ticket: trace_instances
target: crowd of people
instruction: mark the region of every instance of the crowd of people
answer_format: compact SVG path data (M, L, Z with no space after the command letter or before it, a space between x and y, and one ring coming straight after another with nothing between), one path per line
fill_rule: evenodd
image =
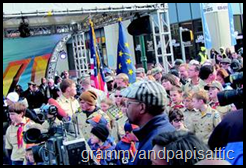
M217 93L227 90L242 88L243 84L235 83L229 79L243 71L243 56L226 50L222 47L219 52L211 50L210 60L206 55L203 47L197 59L187 62L177 59L169 72L165 72L159 64L145 72L145 68L136 68L137 81L130 84L127 74L115 74L113 70L105 71L105 76L108 92L104 92L93 87L89 75L85 75L76 80L71 80L68 72L64 71L61 77L57 76L52 79L42 78L39 86L32 81L28 82L28 88L25 92L20 85L16 86L14 92L9 93L4 100L3 128L4 132L3 141L4 164L23 165L31 165L38 164L33 157L32 148L39 144L26 144L23 139L23 133L32 128L37 128L43 133L47 132L52 125L57 125L63 120L70 121L78 125L79 135L84 138L95 156L102 150L102 154L108 157L96 157L97 164L104 165L114 164L119 165L166 165L223 164L243 164L243 146L237 144L243 142L242 133L243 126L242 109L237 102L226 105L221 105ZM52 118L52 114L47 114L44 122L34 114L30 114L29 110L38 109L50 103L49 99L53 99L58 103L60 108L65 112L65 116L56 116ZM119 150L129 151L127 156L121 155L117 158L107 155L106 151L121 151ZM224 159L212 159L222 155L214 149L223 148L224 152L232 150L231 155L223 155ZM165 149L172 154L172 157L163 159L165 155L154 155ZM200 151L213 151L213 157L208 157L205 153L202 157L198 157ZM185 156L178 158L177 150L184 152L188 150L192 152ZM153 152L147 157L140 151ZM49 122L51 117L53 122Z

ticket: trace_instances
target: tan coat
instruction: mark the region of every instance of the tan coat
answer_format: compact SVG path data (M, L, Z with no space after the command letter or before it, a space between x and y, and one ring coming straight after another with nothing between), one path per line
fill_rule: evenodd
M184 124L187 129L190 130L192 126L193 121L195 117L199 112L195 110L191 110L185 109L184 113L183 111L184 119Z
M183 88L182 88L184 93L195 93L199 91L200 90L204 90L205 83L201 80L198 81L200 82L196 85L194 85L193 86L192 81L190 81L183 86Z
M76 125L78 120L78 122L79 132L81 137L85 138L86 142L87 141L90 139L91 135L91 132L92 126L86 121L92 119L94 117L99 114L103 116L108 122L109 124L110 122L110 118L106 115L108 114L104 113L101 109L99 109L97 110L88 117L87 116L84 112L77 112L73 115L72 120Z
M12 150L11 159L13 161L24 161L25 157L25 144L23 141L23 146L20 148L18 148L17 137L17 132L19 127L15 125L11 125L7 128L6 135L5 144L5 148L8 150Z
M65 110L66 114L67 114L71 117L74 116L72 115L76 113L74 112L77 112L80 107L78 100L74 99L75 98L71 98L67 99L64 95L61 95L57 100L58 104L60 105L63 110Z
M196 136L201 140L207 144L210 136L216 126L221 122L221 118L219 112L213 109L209 106L208 106L207 110L206 110L203 115L201 112L196 114L194 117L192 124L190 128L190 131L195 133Z

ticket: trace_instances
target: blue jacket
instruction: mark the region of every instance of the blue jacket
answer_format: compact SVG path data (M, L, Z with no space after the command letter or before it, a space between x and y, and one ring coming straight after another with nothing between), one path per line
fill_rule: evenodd
M218 153L220 152L217 153L217 158L221 157L222 158L226 160L233 165L243 165L243 142L234 142L232 143L228 143L227 145L222 152Z
M90 147L93 152L94 155L94 159L97 159L98 158L101 153L102 155L100 161L100 165L107 165L114 164L115 160L114 161L115 156L113 150L114 152L115 148L114 141L113 143L109 137L104 143L102 146L100 146L97 144L92 145L90 140L89 139L88 143ZM98 152L99 148L102 152ZM111 155L112 153L112 157Z
M151 151L153 147L152 142L152 140L159 134L163 132L171 132L175 131L175 128L170 123L166 114L164 114L156 116L151 120L144 126L138 130L134 131L133 131L139 140L139 143L138 152L136 156L136 158L133 164L134 165L151 165L150 155L149 157L148 154L150 149ZM143 156L143 151L141 153L141 150L143 150L146 152L146 158L148 159L141 159Z

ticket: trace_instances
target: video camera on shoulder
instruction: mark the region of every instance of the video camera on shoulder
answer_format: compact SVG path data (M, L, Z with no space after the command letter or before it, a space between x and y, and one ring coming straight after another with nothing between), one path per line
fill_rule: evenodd
M86 143L85 139L78 136L78 130L72 122L62 122L59 126L55 127L51 127L47 133L43 133L38 129L33 128L28 130L24 133L23 140L24 138L25 143L30 144L40 144L31 148L34 156L34 159L37 164L48 165L85 165L92 164L92 160L88 160L88 162L81 162L81 155L83 151L87 151L86 148ZM56 109L50 106L46 106L48 107L43 109L43 113L52 115L56 116ZM83 153L86 155L88 153Z
M243 88L241 88L241 85L243 85L243 72L239 72L230 76L230 79L231 83L239 87L233 90L226 90L218 93L217 97L218 97L219 102L221 106L225 106L231 104L235 104L236 108L239 109L243 108Z

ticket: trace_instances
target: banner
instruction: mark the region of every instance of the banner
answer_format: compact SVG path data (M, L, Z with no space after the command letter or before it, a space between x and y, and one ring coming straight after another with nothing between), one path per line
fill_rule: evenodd
M205 3L201 3L200 5L201 13L202 21L204 36L204 41L206 49L211 49L212 47L212 41L209 29L206 18L205 13L207 11L203 10L205 9Z
M206 14L215 12L226 11L228 10L228 3L203 3L203 7L202 9L205 15Z
M48 64L54 49L57 44L65 35L40 36L24 38L8 39L3 39L3 95L7 95L9 92L14 91L14 89L17 84L22 86L23 90L27 90L28 86L27 82L32 81L39 85L42 77L45 77L47 69Z
M237 44L235 30L234 23L234 19L232 7L231 3L228 3L228 9L229 19L230 27L230 31L231 35L230 33L231 37L231 45L234 46Z

